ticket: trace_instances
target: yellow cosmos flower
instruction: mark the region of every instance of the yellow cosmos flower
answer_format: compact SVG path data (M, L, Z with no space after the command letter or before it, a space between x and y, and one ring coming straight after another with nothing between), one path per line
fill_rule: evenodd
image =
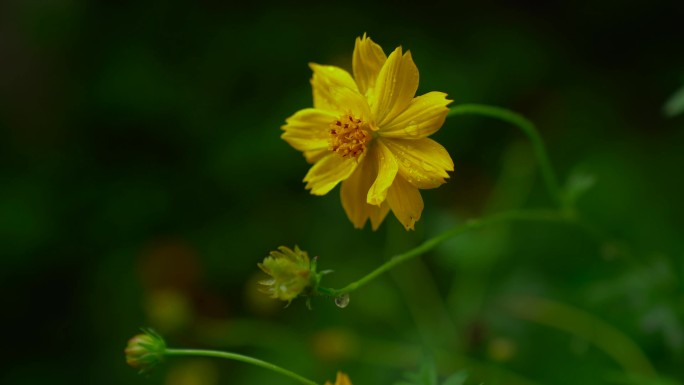
M441 127L448 111L447 105L452 102L441 92L431 92L415 97L419 80L419 72L408 50L405 54L399 46L387 57L382 48L365 35L356 39L352 64L354 77L339 67L311 63L314 107L300 110L286 120L281 137L297 150L302 151L308 162L314 164L305 177L306 187L315 195L325 195L341 181L341 202L347 215L356 228L362 228L369 218L374 230L378 228L390 209L407 230L413 229L423 210L423 203L419 190L439 187L449 177L446 171L453 171L453 162L444 147L428 137Z
M348 376L348 375L345 374L341 372L338 372L337 375L336 379L335 384L331 384L328 380L325 385L352 385L352 384Z

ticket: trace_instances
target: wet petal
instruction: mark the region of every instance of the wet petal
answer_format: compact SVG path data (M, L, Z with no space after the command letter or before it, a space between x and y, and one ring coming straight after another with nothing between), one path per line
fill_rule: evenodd
M380 70L387 59L387 57L381 47L364 34L363 37L356 39L352 64L354 77L358 86L359 90L362 94L366 94L368 90L374 87Z
M381 138L382 142L387 146L397 159L399 167L399 174L415 187L423 189L435 188L446 182L444 178L449 178L447 171L454 171L454 166L453 161L445 148L433 140L428 138L414 140L398 139L391 139Z
M399 46L389 57L385 62L381 69L376 82L375 87L369 95L369 99L371 106L371 110L378 126L382 127L384 123L389 122L406 109L414 97L418 86L419 78L419 73L415 64L412 59L410 51L402 55L402 50Z
M406 230L414 229L415 222L419 220L424 206L422 198L418 189L405 180L399 175L390 188L387 195L387 201L392 211L397 218L404 226Z
M358 93L358 91L345 88L340 88L331 93L339 103L341 107L339 108L344 108L343 113L350 114L364 121L370 122L372 118L368 103L365 97Z
M336 186L339 182L348 178L353 172L357 166L357 161L353 159L345 159L334 153L330 153L321 159L315 164L311 168L305 177L303 182L307 182L306 189L311 189L311 193L315 195L325 195Z
M296 149L303 152L308 162L314 162L328 151L330 136L330 125L337 117L333 114L329 112L317 109L310 108L301 110L290 117L286 120L286 124L281 127L285 131L281 136L286 142Z
M340 192L342 205L348 217L353 224L355 228L363 228L368 218L370 218L372 229L376 230L382 222L389 211L389 205L385 202L380 206L371 205L367 203L367 195L370 188L377 176L376 165L371 161L366 161L360 163L352 175L347 179L342 182ZM368 154L366 159L368 160L376 154Z
M378 171L377 177L368 192L367 199L367 203L374 205L380 205L386 198L387 192L393 181L398 171L398 164L396 159L392 152L382 143L384 142L378 140L375 144L375 152ZM368 158L369 162L372 159Z
M370 208L370 220L373 231L377 230L384 219L389 212L390 208L388 203L385 200L380 206L368 205Z
M332 112L338 114L352 112L358 115L364 114L365 117L369 115L367 102L364 96L359 93L356 83L348 72L336 66L320 65L311 62L309 65L313 72L311 83L313 91L314 107L320 109Z
M378 132L385 137L412 139L423 138L433 134L440 129L446 118L448 111L447 105L451 103L451 100L446 99L447 95L441 92L430 92L413 99L406 109L393 119L382 126Z

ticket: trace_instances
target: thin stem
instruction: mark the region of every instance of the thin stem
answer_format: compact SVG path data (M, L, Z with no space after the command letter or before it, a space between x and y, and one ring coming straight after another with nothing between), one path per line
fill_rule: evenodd
M493 106L474 104L462 104L451 108L446 117L471 114L492 117L510 123L520 128L528 137L532 143L534 154L538 161L547 190L557 205L563 202L558 182L550 162L544 143L534 125L531 121L519 114L503 108Z
M319 385L318 383L303 377L293 372L270 363L254 358L234 353L210 350L188 349L166 349L165 355L170 356L195 356L210 357L223 358L247 363L271 370L296 380L305 385Z
M427 240L418 246L406 252L394 256L386 262L362 278L340 289L332 289L319 287L319 292L327 295L336 296L351 292L368 283L387 271L401 263L424 254L446 240L469 231L480 229L491 225L515 221L569 222L574 221L574 217L567 213L563 212L547 210L514 210L496 214L483 218L470 220L463 224L455 226L432 238Z

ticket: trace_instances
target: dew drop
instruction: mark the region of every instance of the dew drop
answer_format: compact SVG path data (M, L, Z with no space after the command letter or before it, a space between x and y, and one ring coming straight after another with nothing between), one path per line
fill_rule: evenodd
M336 306L340 308L344 308L348 306L350 299L349 294L345 293L335 298L335 302Z

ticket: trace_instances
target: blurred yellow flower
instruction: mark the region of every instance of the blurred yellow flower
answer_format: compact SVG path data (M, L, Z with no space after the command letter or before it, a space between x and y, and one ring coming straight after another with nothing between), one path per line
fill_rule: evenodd
M331 384L328 380L325 385L352 385L348 376L342 372L338 372L337 375L336 380L334 384Z
M286 120L281 137L297 150L302 151L308 162L314 164L305 177L306 187L315 195L325 195L341 181L341 201L347 215L356 228L362 228L369 218L374 231L378 228L390 209L407 230L413 229L423 210L423 202L419 190L439 187L449 176L446 171L453 171L453 162L444 147L428 137L441 127L448 111L447 105L452 102L441 92L431 92L415 97L420 75L409 51L404 54L399 46L387 57L381 47L365 35L356 39L352 63L354 77L339 67L311 63L314 107L300 110Z
M272 251L269 256L264 259L262 263L258 263L259 268L272 278L258 282L263 286L262 291L274 298L289 302L307 290L312 285L312 278L316 275L311 270L310 262L307 252L300 250L296 245L294 251L284 246L280 246L277 251Z

